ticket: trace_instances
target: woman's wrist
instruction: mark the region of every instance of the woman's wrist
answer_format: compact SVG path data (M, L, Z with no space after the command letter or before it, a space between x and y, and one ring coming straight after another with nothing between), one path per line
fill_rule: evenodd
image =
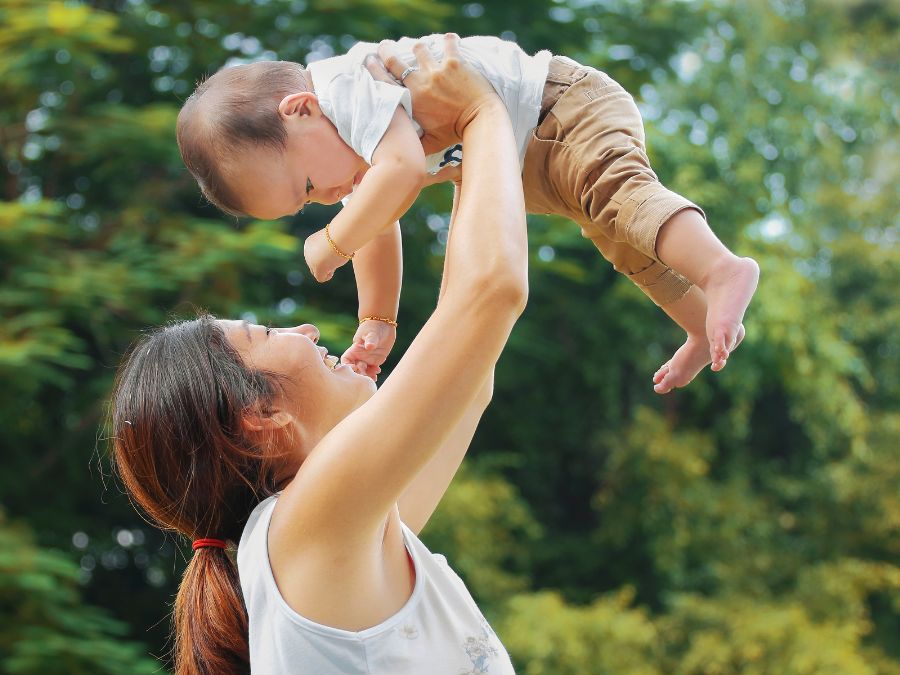
M473 102L463 110L457 120L455 131L458 137L462 140L465 128L479 116L495 114L508 115L508 111L498 95L494 93L490 93Z

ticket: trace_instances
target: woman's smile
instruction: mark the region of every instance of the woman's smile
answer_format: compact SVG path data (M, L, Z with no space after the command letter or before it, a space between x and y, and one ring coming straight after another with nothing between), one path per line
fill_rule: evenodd
M322 355L323 361L327 366L333 370L337 369L340 364L340 359L337 357L329 354L327 348L323 346L319 345L317 348Z

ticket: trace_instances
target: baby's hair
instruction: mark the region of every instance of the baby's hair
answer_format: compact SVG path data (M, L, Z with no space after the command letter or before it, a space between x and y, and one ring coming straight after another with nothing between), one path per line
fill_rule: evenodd
M279 102L288 94L310 90L301 64L284 61L265 61L222 68L210 77L199 83L180 111L177 122L177 140L185 165L197 181L205 198L224 212L237 217L245 215L238 197L229 183L230 171L243 148L262 145L281 152L286 149L287 134L278 112Z

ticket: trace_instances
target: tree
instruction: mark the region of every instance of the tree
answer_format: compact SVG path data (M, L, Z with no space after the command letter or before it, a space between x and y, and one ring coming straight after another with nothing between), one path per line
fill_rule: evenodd
M0 512L0 616L4 617L0 629L0 670L11 675L32 673L68 675L95 673L115 674L125 672L150 675L159 671L159 664L154 660L143 656L143 645L121 639L129 632L126 624L109 616L107 612L83 603L79 586L80 568L68 556L59 552L43 550L35 546L28 528L20 524L11 523Z
M277 323L316 322L329 346L346 344L354 329L355 291L348 273L323 286L311 286L300 257L302 237L326 223L334 210L310 207L301 219L235 223L205 204L182 166L173 137L176 112L198 78L233 60L280 58L307 61L344 50L354 41L452 30L513 37L529 51L546 48L608 71L635 95L645 117L651 160L663 182L701 204L726 245L761 261L762 283L747 318L748 337L722 374L703 373L689 388L660 399L650 389L650 376L682 340L672 323L604 262L570 223L534 216L529 223L532 257L530 303L498 368L495 395L470 452L472 464L454 485L424 535L466 578L523 672L813 672L897 672L900 654L896 561L900 555L898 318L896 78L892 69L898 15L895 3L777 0L740 3L609 0L602 3L396 1L181 3L159 0L73 2L0 0L0 72L4 85L0 124L0 421L3 425L0 503L35 532L34 556L78 561L84 600L114 610L155 655L165 654L167 607L188 550L142 523L106 469L105 401L116 364L140 331L202 308ZM386 373L434 307L449 219L449 190L427 189L404 220L405 276L399 339ZM79 617L72 569L43 575L50 599L61 593ZM140 671L146 660L130 648L117 652L122 671ZM48 641L55 630L73 650L71 629L40 618ZM90 618L98 646L112 624ZM2 609L4 627L19 605ZM0 580L21 590L21 577Z

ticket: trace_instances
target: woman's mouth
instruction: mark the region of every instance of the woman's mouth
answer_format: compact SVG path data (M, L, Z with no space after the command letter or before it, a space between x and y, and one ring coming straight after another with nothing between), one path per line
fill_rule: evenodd
M337 357L329 354L327 350L324 346L319 345L317 348L320 352L322 360L331 370L335 370L340 363L340 359Z

